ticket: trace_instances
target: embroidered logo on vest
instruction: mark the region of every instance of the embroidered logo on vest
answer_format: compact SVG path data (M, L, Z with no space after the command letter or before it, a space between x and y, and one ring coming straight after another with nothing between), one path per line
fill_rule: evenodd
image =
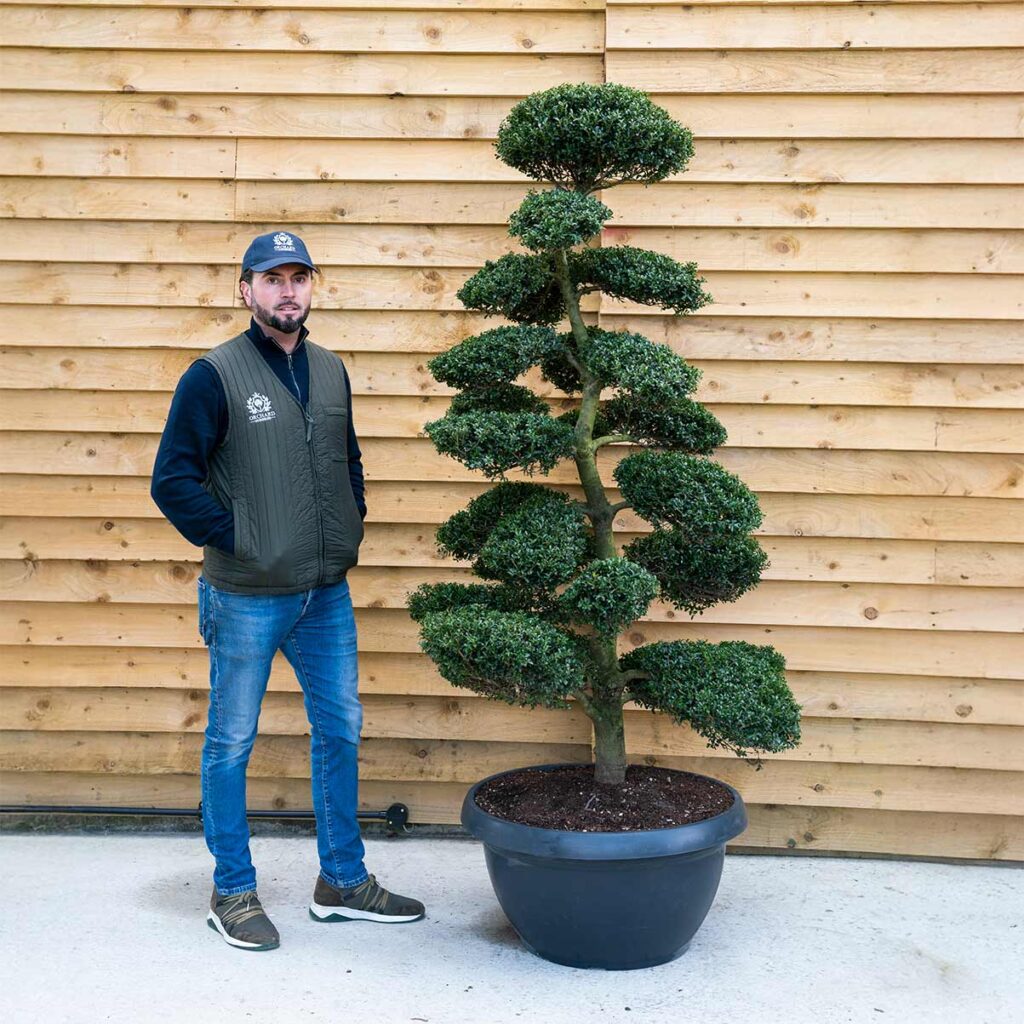
M258 392L254 392L246 401L247 409L249 413L249 423L262 422L276 418L276 412L272 407L269 397Z

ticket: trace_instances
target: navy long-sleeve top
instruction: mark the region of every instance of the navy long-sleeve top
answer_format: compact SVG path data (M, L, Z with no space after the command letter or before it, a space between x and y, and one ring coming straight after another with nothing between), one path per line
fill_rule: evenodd
M209 458L227 434L228 406L222 382L213 366L201 360L194 361L181 377L174 393L153 468L151 494L154 501L173 526L195 546L210 544L230 554L234 552L233 516L202 486L208 475ZM299 402L305 407L309 394L309 365L305 342L308 332L302 327L298 342L292 353L293 382L284 350L252 319L246 333L285 386L294 393L297 385ZM351 392L347 372L343 366L348 394L348 469L354 497L361 516L366 517L365 490L361 454L353 425Z

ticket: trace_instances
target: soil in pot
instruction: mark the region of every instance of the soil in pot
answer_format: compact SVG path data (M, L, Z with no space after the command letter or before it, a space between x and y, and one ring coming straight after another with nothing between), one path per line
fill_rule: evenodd
M638 765L627 765L625 784L610 786L595 784L593 764L585 764L540 771L527 768L498 776L478 789L475 799L481 809L499 818L527 826L577 832L618 832L676 827L713 817L727 810L733 803L733 795L726 786L705 777L682 771Z

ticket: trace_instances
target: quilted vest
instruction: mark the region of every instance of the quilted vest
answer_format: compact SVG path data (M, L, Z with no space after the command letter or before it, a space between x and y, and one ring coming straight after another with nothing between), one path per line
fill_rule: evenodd
M352 491L347 464L348 395L341 360L331 352L305 339L309 363L309 402L305 411L294 393L284 385L247 335L242 334L215 347L202 358L214 367L224 387L228 405L228 426L225 438L211 456L205 488L233 514L235 547L230 555L208 544L204 549L203 575L216 587L232 593L263 594L290 594L341 581L356 562L364 528Z

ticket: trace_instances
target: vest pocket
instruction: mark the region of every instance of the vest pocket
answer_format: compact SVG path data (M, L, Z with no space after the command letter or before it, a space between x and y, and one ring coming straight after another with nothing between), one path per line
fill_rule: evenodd
M323 409L325 430L328 454L331 461L342 462L347 461L347 406L325 406Z
M257 555L254 533L252 527L248 499L238 498L231 501L233 515L234 537L235 542L234 555L238 560L253 560Z

